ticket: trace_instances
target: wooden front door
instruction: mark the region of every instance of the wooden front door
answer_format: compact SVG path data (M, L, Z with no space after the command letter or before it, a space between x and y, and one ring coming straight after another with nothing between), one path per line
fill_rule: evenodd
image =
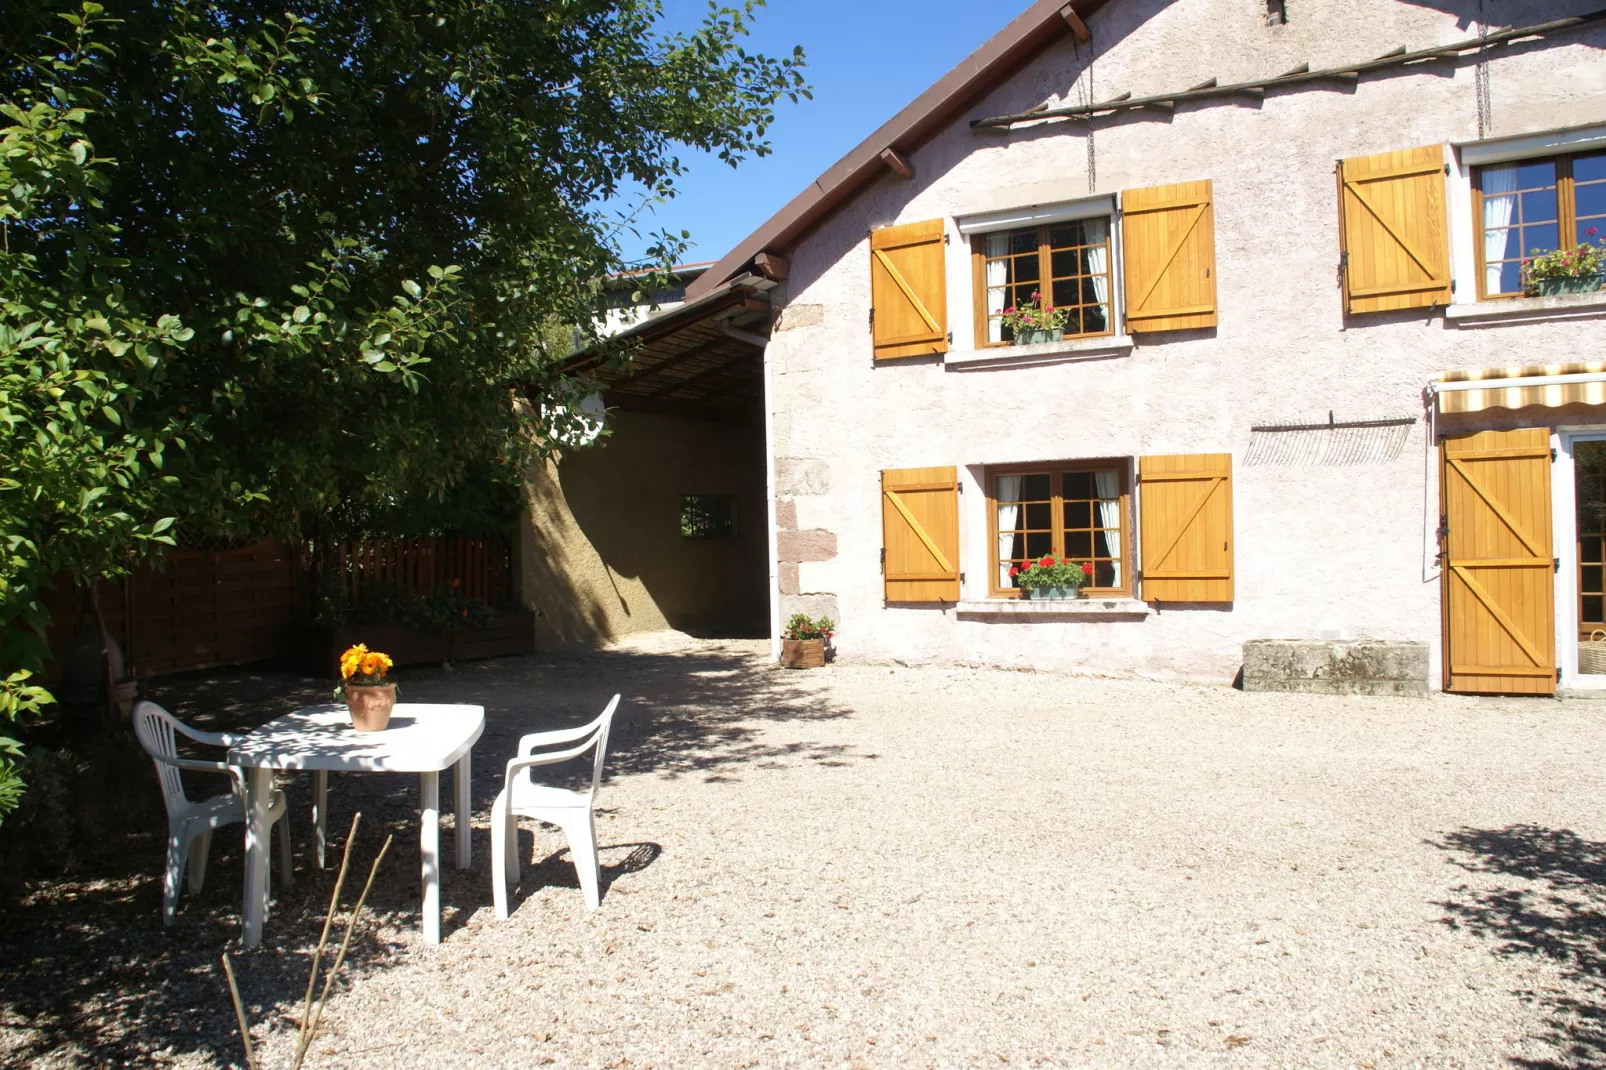
M1549 429L1533 428L1446 437L1441 448L1441 481L1445 687L1446 691L1553 695L1556 683L1553 588L1555 568L1552 548Z

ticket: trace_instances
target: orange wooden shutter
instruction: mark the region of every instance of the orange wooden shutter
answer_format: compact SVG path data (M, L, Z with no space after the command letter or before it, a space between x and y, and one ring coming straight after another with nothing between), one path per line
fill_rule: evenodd
M1230 454L1205 454L1139 457L1141 576L1142 599L1152 602L1229 602L1234 599L1233 556L1233 521Z
M1532 428L1448 437L1443 442L1441 491L1445 530L1443 584L1446 691L1553 694L1556 682L1550 478L1551 459L1548 428Z
M1445 202L1444 158L1441 147L1435 145L1339 161L1340 221L1345 309L1351 314L1448 304L1451 296Z
M958 515L958 487L955 467L884 470L881 474L883 528L883 566L885 597L888 602L957 602L960 594Z
M873 357L880 359L946 353L948 348L947 331L944 225L941 219L879 229L870 233Z
M1135 333L1211 327L1217 324L1212 186L1208 179L1174 185L1124 191L1121 196L1126 330Z

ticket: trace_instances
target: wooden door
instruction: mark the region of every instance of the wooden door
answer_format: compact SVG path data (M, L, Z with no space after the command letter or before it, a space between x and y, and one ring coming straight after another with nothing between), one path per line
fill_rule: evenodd
M1549 695L1555 692L1554 582L1555 566L1552 547L1549 431L1542 427L1447 437L1441 446L1441 477L1445 686L1446 691Z

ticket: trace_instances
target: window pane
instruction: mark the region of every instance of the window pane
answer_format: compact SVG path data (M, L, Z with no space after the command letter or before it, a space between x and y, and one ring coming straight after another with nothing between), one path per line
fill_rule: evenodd
M1028 558L1037 559L1050 553L1052 545L1052 532L1029 532L1025 538L1027 553Z
M1080 287L1076 279L1058 279L1052 285L1052 307L1075 309L1079 303Z
M1520 292L1523 288L1520 266L1516 261L1507 261L1499 267L1499 286L1495 292L1504 293L1513 293Z
M1606 180L1606 153L1599 153L1591 155L1574 157L1572 164L1574 182L1584 182Z
M1039 277L1039 263L1036 256L1013 258L1012 263L1014 279L1017 283L1026 282L1035 282Z
M1025 520L1024 528L1036 530L1049 530L1052 525L1052 507L1049 502L1027 504L1024 508Z
M1036 229L1028 229L1009 232L1011 252L1017 254L1035 252L1038 246Z
M1061 482L1061 493L1064 498L1093 498L1095 494L1092 473L1084 472L1062 473Z
M1524 254L1520 246L1520 232L1516 227L1507 229L1490 229L1485 232L1485 258L1490 262L1517 258Z
M1556 191L1551 190L1523 193L1520 199L1521 220L1525 224L1554 221L1558 216Z
M1081 560L1086 560L1093 557L1093 536L1091 532L1084 530L1082 531L1067 531L1065 554L1072 559Z
M1082 318L1082 332L1089 334L1103 333L1109 330L1107 307L1100 305L1084 307Z
M1559 248L1557 225L1552 223L1530 227L1525 226L1522 230L1522 237L1525 255L1533 255L1535 251L1546 252Z
M1556 171L1554 161L1546 160L1515 165L1517 189L1526 190L1554 187L1556 183Z
M1022 500L1047 501L1051 494L1051 487L1050 476L1044 472L1022 476Z
M1093 526L1093 507L1090 501L1065 501L1063 505L1064 527L1068 530L1076 528L1089 529Z
M1599 596L1587 596L1582 599L1582 615L1585 621L1597 623L1603 621L1603 608L1606 608L1606 600Z
M1053 247L1064 247L1084 244L1081 222L1075 221L1052 226L1049 231L1049 244Z
M1581 568L1580 588L1584 593L1602 593L1603 569L1601 565L1586 565Z
M1093 586L1107 588L1119 585L1119 561L1099 561L1095 562Z
M1598 536L1584 538L1580 544L1580 554L1582 562L1602 562L1602 543Z
M1072 249L1060 249L1051 253L1051 269L1055 278L1063 278L1074 275L1078 272L1080 257L1079 251Z

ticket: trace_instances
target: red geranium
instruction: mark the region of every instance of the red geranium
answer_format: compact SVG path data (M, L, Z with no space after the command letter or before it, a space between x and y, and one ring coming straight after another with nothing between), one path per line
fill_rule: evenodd
M1009 570L1009 575L1012 577L1018 576L1020 570L1019 566L1012 565Z
M1084 562L1081 567L1082 571L1089 576L1093 575L1093 565L1088 562Z
M1040 560L1040 564L1044 567L1052 567L1055 563L1054 557L1046 556Z

